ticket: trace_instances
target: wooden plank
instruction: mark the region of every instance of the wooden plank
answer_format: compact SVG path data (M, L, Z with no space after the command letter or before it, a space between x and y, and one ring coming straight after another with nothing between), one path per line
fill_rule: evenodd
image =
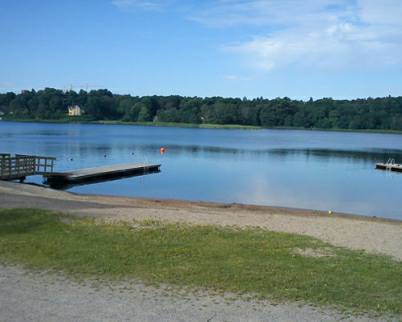
M137 169L149 167L151 165L143 164L121 164L117 165L113 165L100 167L81 169L68 172L72 173L72 177L92 176L93 175L100 173L114 172L119 171L126 171L130 169Z
M160 168L161 164L119 164L117 165L105 166L93 168L80 169L76 170L71 170L67 172L55 172L44 174L44 176L50 184L55 184L82 183L91 181L96 180L118 178L131 175L141 175L154 172L158 172Z

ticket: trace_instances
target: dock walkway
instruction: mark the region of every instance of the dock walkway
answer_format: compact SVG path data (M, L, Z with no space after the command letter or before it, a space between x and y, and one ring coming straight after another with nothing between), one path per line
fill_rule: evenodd
M160 164L141 164L122 164L107 166L74 170L63 172L52 172L44 175L50 185L77 184L100 180L107 179L119 178L127 176L143 175L160 171Z

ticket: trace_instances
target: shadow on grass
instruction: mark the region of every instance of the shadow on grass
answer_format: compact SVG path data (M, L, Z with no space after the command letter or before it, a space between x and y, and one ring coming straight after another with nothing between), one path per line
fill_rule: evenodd
M44 214L43 211L35 209L14 209L12 210L0 210L0 235L11 234L18 234L31 233L39 230L44 229L45 226L55 222L61 216L54 214L53 217L55 218L49 217L49 213Z

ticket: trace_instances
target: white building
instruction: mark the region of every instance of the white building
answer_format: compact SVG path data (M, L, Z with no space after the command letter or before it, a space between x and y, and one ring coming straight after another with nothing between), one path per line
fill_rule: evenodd
M80 116L82 115L82 111L80 107L77 105L73 105L75 106L69 106L68 109L68 115L71 116Z

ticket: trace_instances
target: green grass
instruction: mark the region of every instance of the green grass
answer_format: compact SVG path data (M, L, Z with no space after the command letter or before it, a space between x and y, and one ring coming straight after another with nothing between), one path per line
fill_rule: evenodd
M95 124L116 125L135 125L142 126L165 127L192 128L222 129L244 129L251 130L262 129L262 127L256 126L247 125L229 124L199 124L187 123L165 122L130 122L115 120L94 120L86 116L80 117L67 117L60 119L29 119L17 118L3 117L3 121L10 121L32 123L30 122L39 123L55 123L59 124L70 123Z
M191 226L143 222L137 227L125 225L96 224L92 221L79 219L68 220L62 215L40 210L0 210L0 261L4 263L15 263L38 269L49 269L82 278L89 277L114 280L130 278L153 284L166 283L180 287L205 288L218 291L227 291L242 294L252 294L260 299L301 301L317 305L332 305L357 312L402 313L402 264L381 256L372 256L359 252L333 247L313 238L292 234L278 233L257 229L220 228L211 226ZM335 256L321 257L308 257L294 254L296 249L322 249L332 252Z
M3 120L6 121L18 122L27 123L55 123L59 124L74 123L90 123L94 122L93 118L84 115L84 116L71 117L67 116L66 116L62 118L52 119L30 118L19 118L7 116L3 117Z

